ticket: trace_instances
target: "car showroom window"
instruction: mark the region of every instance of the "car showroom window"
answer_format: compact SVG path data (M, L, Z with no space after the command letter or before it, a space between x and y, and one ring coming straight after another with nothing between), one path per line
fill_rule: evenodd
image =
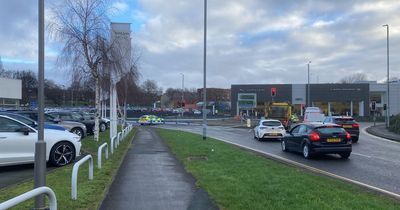
M10 119L1 117L0 120L0 132L15 132L24 127L23 125L15 121L11 120Z

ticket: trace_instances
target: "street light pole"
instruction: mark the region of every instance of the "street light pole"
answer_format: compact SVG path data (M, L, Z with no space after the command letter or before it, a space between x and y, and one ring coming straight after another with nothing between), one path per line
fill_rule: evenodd
M310 101L310 65L311 61L310 60L307 64L308 68L308 75L307 73L308 77L308 81L307 84L308 82L307 89L307 107L311 106Z
M38 0L39 19L38 42L38 83L39 81L38 90L38 139L35 144L35 152L34 175L34 188L42 187L46 185L46 143L44 140L44 49L45 51L44 44L44 0ZM45 207L45 202L44 195L40 195L35 198L35 209L41 209Z
M387 97L386 114L386 127L388 128L390 125L390 104L389 106L390 101L389 86L390 86L389 79L389 25L387 24L382 26L385 27L386 27L387 31Z
M184 74L183 73L179 73L182 75L182 99L181 97L182 104L181 102L182 106L182 110L183 109L181 114L183 117L184 109L183 105L184 101Z
M204 39L203 64L204 77L203 78L203 111L203 140L206 140L207 137L206 136L207 125L206 118L206 104L207 106L206 99L206 50L207 32L207 0L204 0Z

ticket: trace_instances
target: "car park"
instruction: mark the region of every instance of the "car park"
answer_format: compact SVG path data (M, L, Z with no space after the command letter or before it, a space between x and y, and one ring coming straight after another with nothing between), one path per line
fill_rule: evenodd
M280 121L279 120L269 119L264 119L266 120L261 120L258 124L254 129L254 138L260 141L263 139L280 139L285 135L286 131L284 127Z
M289 133L284 136L281 141L281 147L283 151L290 151L301 152L305 158L309 159L318 154L339 154L343 159L347 159L350 155L352 151L352 146L351 135L347 132L340 126L335 124L319 123L302 123L295 126L291 129Z
M70 132L75 134L83 138L87 135L87 129L85 125L81 123L72 121L66 121L58 119L55 118L50 115L45 113L44 116L44 121L49 124L55 124L62 127ZM18 111L14 113L16 113L27 117L32 119L36 121L38 121L38 112L36 111Z
M95 120L88 114L83 113L85 112L68 112L62 111L64 112L50 112L46 114L48 114L55 118L63 120L70 121L78 122L82 123L86 126L88 133L93 134L94 132ZM107 128L107 123L103 121L100 118L99 126L99 130L100 132L104 132Z
M38 139L38 131L34 128L22 122L7 116L0 115L0 166L16 165L34 162L35 147L35 143ZM80 155L81 144L79 136L70 132L52 129L44 129L44 134L46 145L46 160L55 166L63 166L73 162L76 157Z
M360 133L359 129L359 125L354 119L354 118L347 116L329 116L325 118L324 123L333 123L341 126L351 135L353 144L354 143L357 143L359 139L359 133Z

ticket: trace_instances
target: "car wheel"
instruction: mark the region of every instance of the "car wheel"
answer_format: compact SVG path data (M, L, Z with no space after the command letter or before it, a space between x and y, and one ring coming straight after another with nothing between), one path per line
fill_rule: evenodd
M282 151L287 152L288 150L286 145L286 141L285 140L281 140L281 147Z
M359 139L359 136L355 136L357 137L353 137L352 140L353 143L357 143Z
M310 159L312 157L309 145L308 143L304 143L303 147L302 148L303 157L307 159Z
M72 162L75 158L75 149L73 145L71 143L67 142L60 142L58 143L52 147L49 160L51 164L58 167L62 166L67 165Z
M342 159L348 159L351 153L352 152L346 152L338 154L340 155Z
M81 140L83 137L83 130L80 128L73 128L73 130L72 128L70 132L75 134L79 136L80 136Z
M101 123L99 127L100 132L104 132L106 129L106 124L102 123Z

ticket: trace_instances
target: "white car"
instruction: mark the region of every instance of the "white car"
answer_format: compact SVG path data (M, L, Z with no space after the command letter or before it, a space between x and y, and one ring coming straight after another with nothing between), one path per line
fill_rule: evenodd
M35 144L38 138L38 131L30 126L12 118L0 114L0 166L24 164L34 162ZM80 153L81 145L80 138L78 135L65 131L50 129L44 129L44 134L46 145L46 161L47 161L56 166L63 166L72 162Z
M284 127L280 121L278 120L271 119L268 119L264 120L260 120L259 124L254 128L254 138L260 141L263 139L281 139L285 135L286 131Z

